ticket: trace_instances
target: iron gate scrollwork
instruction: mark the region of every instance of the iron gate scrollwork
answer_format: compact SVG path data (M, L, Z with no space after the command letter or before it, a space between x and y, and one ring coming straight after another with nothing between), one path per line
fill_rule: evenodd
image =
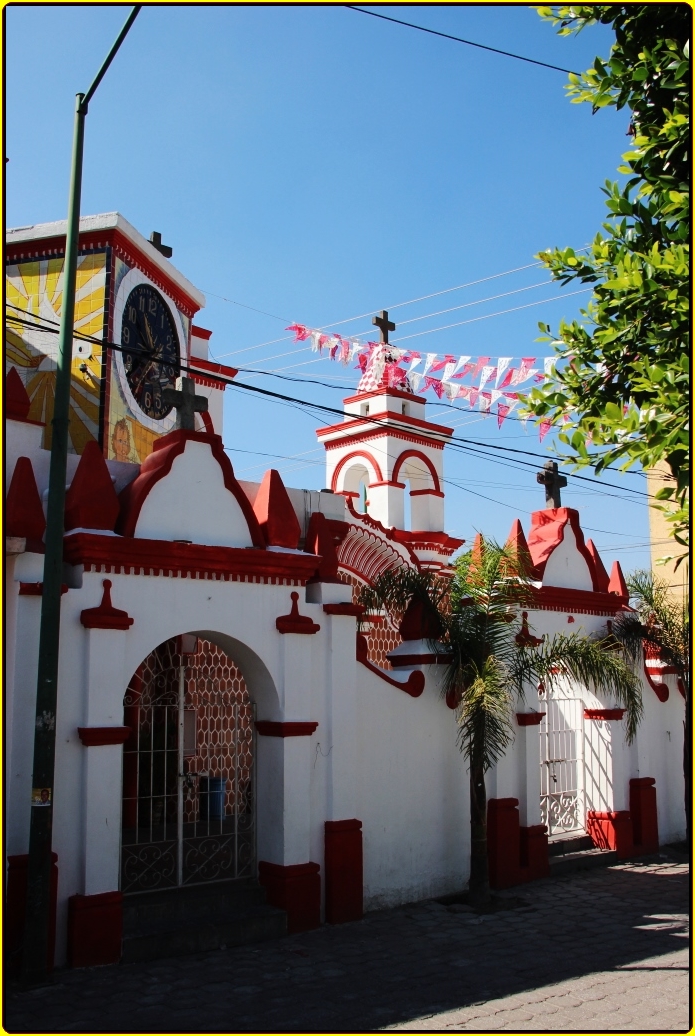
M242 678L231 661L214 645L199 641L196 654L179 654L176 639L160 646L143 662L130 683L124 699L124 723L131 728L131 736L124 746L121 891L130 893L253 876L255 872L255 796L254 773L255 740L254 711Z
M578 699L550 699L545 703L546 711L540 726L541 770L541 821L547 826L549 836L580 831L585 827L583 735L583 703Z

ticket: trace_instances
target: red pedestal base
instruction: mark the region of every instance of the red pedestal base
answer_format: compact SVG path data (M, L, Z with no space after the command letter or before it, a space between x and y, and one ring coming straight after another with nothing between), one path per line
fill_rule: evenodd
M8 973L12 975L20 974L22 960L22 949L26 907L28 854L8 856L7 890L5 918L5 960ZM58 879L57 854L52 852L51 883L51 908L48 953L47 961L49 970L53 969L54 961L56 930L56 914Z
M531 881L549 876L550 871L547 828L543 825L535 825L528 827L520 827L520 869L522 881Z
M84 896L79 894L71 896L68 901L68 966L73 967L85 967L117 963L121 958L122 938L122 904L123 894L119 891Z
M492 888L501 889L548 876L550 872L549 866L547 828L542 824L521 828L517 798L503 799L490 799L488 803L487 824L489 880Z
M587 814L586 829L594 844L598 848L615 850L621 860L635 855L634 848L632 822L629 811L617 811L607 812L589 811Z
M321 889L320 868L318 864L310 862L305 864L284 866L261 861L259 865L259 881L266 888L268 904L286 910L288 917L288 933L295 933L320 927L320 907Z
M518 806L518 798L489 799L487 814L488 863L490 885L494 888L501 889L518 884L520 880L520 830Z
M633 837L636 852L647 854L657 852L659 847L656 791L654 778L634 778L629 781L630 793L630 814L632 819Z
M363 867L362 822L356 819L340 821L325 821L325 918L328 923L335 924L358 920L363 917Z

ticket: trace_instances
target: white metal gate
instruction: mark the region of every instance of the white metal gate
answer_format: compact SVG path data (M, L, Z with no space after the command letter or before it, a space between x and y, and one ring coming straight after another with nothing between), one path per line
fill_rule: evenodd
M542 823L548 827L548 836L583 831L585 826L584 766L583 751L583 702L578 699L551 699L545 702L546 713L541 722L540 728L541 788L541 809Z
M124 722L133 732L124 746L121 869L121 891L129 893L251 876L255 870L255 795L253 759L255 754L254 711L246 692L230 680L220 679L215 666L190 665L191 657L177 653L177 640L162 645L146 659L132 679L124 699Z

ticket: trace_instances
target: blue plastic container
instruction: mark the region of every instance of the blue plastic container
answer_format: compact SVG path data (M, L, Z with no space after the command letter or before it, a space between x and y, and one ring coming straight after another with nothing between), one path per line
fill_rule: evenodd
M224 800L227 780L223 777L209 777L201 776L199 780L199 821L221 820L224 815Z

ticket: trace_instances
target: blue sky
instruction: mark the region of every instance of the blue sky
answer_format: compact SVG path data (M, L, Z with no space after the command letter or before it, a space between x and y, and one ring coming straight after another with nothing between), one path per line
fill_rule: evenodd
M550 355L550 347L537 343L537 322L575 318L589 293L572 296L531 263L541 248L589 243L605 216L601 184L614 173L627 144L628 113L570 104L565 95L566 75L399 26L335 5L228 6L166 5L144 8L91 105L87 121L82 213L118 210L145 235L157 229L174 249L173 261L209 298L196 322L212 330L212 354L237 366L323 380L346 391L244 373L253 384L336 407L357 383L358 372L316 357L283 330L292 320L353 335L370 330L370 319L348 319L387 307L400 327L392 337L421 351L496 356ZM65 218L75 92L86 89L127 14L128 8L85 5L6 7L7 225L14 226ZM580 72L609 50L613 34L602 26L562 39L527 5L373 7L392 16ZM268 465L277 467L288 485L317 488L324 486L323 455L313 432L322 421L295 408L227 390L225 438L238 478L259 479ZM533 468L516 468L499 449L492 459L447 450L447 531L471 539L477 529L503 540L517 515L528 531L529 512L544 505ZM575 481L563 495L563 504L579 508L585 528L608 560L619 558L625 570L648 564L648 517L642 497L619 490L608 493L605 478L594 486ZM539 447L537 431L509 418L499 432L494 418L445 409L432 397L427 416L455 425L457 436L541 454L552 448L552 435ZM643 477L632 474L609 481L643 492ZM476 281L482 282L410 305L398 304Z

